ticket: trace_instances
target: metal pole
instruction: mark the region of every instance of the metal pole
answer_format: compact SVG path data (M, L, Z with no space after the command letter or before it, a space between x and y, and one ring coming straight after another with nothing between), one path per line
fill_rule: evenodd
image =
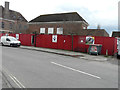
M72 52L73 50L73 33L72 35Z
M35 48L36 46L36 30L35 32Z

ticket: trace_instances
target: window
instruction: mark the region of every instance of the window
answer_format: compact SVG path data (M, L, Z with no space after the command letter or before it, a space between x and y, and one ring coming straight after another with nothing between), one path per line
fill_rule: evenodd
M0 27L4 28L4 22L2 22L2 26Z
M40 28L40 34L45 34L45 28Z
M12 23L8 24L10 25L10 29L14 28L13 27L13 24Z
M48 34L54 34L54 28L48 28Z
M6 38L6 41L10 41L10 39L8 38Z
M57 28L57 34L63 34L63 28Z
M14 18L12 19L16 19L16 16L15 15L11 16Z
M21 20L22 20L21 16L18 16L18 19Z

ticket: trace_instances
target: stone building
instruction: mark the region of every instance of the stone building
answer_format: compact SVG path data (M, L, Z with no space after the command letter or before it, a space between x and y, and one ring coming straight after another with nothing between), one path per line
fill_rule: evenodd
M0 7L0 31L2 32L6 32L21 33L25 33L26 32L26 28L27 30L28 28L27 20L23 17L21 13L14 11L9 9L9 2L5 2L5 7L1 6Z

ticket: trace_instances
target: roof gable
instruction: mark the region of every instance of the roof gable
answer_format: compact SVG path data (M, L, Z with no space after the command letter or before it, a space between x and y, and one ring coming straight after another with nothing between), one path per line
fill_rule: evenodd
M10 19L14 20L23 21L27 22L27 20L23 17L21 13L11 10L9 11L10 13Z

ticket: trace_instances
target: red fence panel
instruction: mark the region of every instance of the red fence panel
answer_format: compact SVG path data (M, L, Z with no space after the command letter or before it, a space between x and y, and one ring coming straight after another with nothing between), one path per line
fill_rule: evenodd
M57 35L57 42L52 42L53 36L54 35L37 35L36 38L36 47L40 47L49 48L57 49L72 50L72 45L73 47L73 51L86 52L88 51L89 45L86 45L86 36L72 35L74 36L68 35ZM95 44L102 44L102 49L101 54L105 55L108 50L108 55L114 55L117 51L117 39L113 37L101 37L95 36ZM22 45L29 46L33 46L31 42L32 42L32 36L35 34L19 34L19 40L20 40ZM9 36L13 36L16 37L16 34L9 34ZM0 36L4 35L6 34L1 34ZM73 37L73 41L72 43L72 39ZM72 44L73 42L73 46ZM35 43L35 40L34 41Z
M41 47L48 48L52 48L51 41L52 40L51 35L37 35L36 38L36 47Z
M72 46L71 48L72 44L72 37L68 35L67 36L65 35L66 36L61 35L57 35L57 42L52 42L52 36L54 35L38 35L36 38L36 46L39 47L49 48L58 49L71 50L72 50Z
M75 35L77 36L74 36L73 42L74 41L73 45L74 49L73 48L74 51L87 52L87 51L89 47L90 46L85 44L86 42L86 36L79 36Z
M64 49L64 45L66 41L64 38L64 35L59 35L58 38L58 49Z
M34 34L19 34L19 40L20 40L22 45L28 46L32 46L31 41L31 36Z
M112 37L95 37L95 44L102 44L102 49L101 54L106 55L107 51L108 53L108 55L114 55L117 51L117 42L116 38Z
M114 55L117 51L117 42L116 38L112 37L103 37L95 36L95 43L93 44L102 44L102 47L101 54L106 55L106 52L108 52L108 55ZM74 49L73 48L74 51L87 52L89 47L89 45L86 45L86 36L80 36L76 35L75 34L74 38L73 42L74 41L73 45Z
M63 45L63 49L66 50L72 50L72 36L68 35L64 35L63 39L64 37L64 40L63 43L64 41ZM59 43L58 42L58 44L59 44Z

